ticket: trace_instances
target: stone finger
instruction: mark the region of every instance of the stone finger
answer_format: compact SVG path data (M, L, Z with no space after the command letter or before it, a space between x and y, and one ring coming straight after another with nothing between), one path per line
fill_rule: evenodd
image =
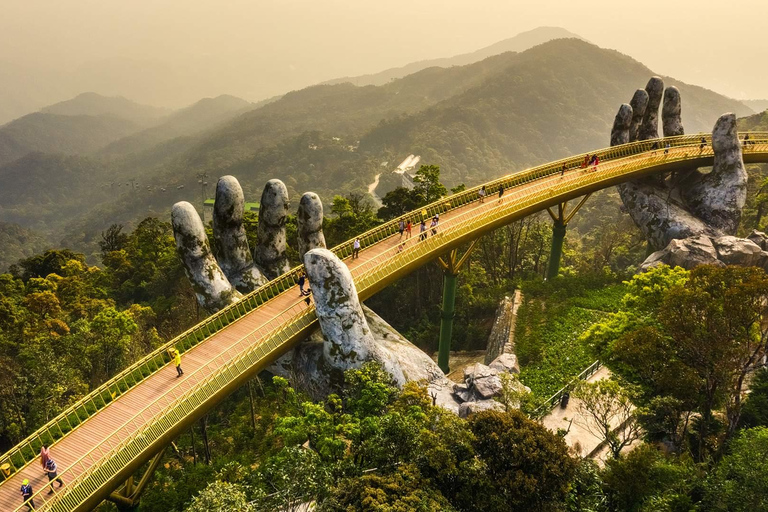
M254 250L254 261L269 279L273 279L281 275L289 270L289 266L285 252L286 248L286 222L288 207L288 193L283 181L274 179L267 182L262 193L259 214L259 220L257 234L257 244Z
M664 87L663 80L659 77L652 77L647 84L645 89L648 94L648 102L644 114L643 120L638 133L638 140L646 140L658 138L658 113L662 98Z
M629 104L633 111L632 119L630 128L629 141L633 142L638 140L640 128L642 123L649 100L648 93L643 89L637 89L633 97Z
M665 90L663 99L662 116L663 133L664 137L684 135L684 129L681 118L681 97L678 89L674 86L670 86Z
M364 315L351 274L347 266L335 255L327 249L317 248L307 252L303 258L306 272L311 288L319 324L324 336L323 358L325 364L340 373L348 369L359 367L366 361L377 360L400 386L405 380L402 370L390 352L378 348Z
M172 225L178 254L182 260L186 274L193 288L199 304L208 311L216 311L238 300L241 296L228 280L214 258L202 223L199 216L193 206L187 202L179 202L174 205L171 213Z
M629 143L630 139L630 130L633 117L633 112L632 107L628 104L622 104L618 112L615 117L611 134L610 145L613 146Z
M219 266L230 282L242 293L246 293L265 283L266 279L254 265L243 224L244 206L244 197L242 189L237 179L232 176L225 176L218 179L213 214L213 234Z
M691 210L709 224L729 235L734 235L739 227L742 209L746 201L748 176L743 161L742 150L737 131L736 116L732 113L721 115L716 123L712 133L712 146L715 155L712 171L707 174L698 172L692 173L687 182L681 185L683 199Z
M322 230L323 218L323 205L318 195L312 192L306 192L300 200L297 217L298 227L298 242L299 256L302 260L307 251L317 248L325 248L326 246L324 235Z

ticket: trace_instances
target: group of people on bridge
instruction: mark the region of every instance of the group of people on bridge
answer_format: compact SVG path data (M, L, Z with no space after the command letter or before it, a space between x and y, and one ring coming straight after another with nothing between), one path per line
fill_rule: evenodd
M56 463L50 454L49 446L45 443L41 449L40 455L41 465L44 473L47 475L50 487L48 494L52 494L54 490L53 482L57 482L60 489L64 484L62 478L58 476L58 468ZM27 506L29 510L35 510L35 506L33 498L34 492L29 480L25 478L22 483L20 491L22 496L23 504Z

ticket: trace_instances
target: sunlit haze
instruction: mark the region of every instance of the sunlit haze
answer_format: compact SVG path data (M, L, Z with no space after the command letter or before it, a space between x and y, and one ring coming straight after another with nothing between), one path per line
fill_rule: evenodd
M326 0L318 3L302 0L261 1L241 0L135 0L127 2L37 0L28 2L4 0L0 22L0 92L7 102L15 100L38 107L87 91L117 95L160 106L179 107L203 97L227 93L255 101L328 79L374 72L415 61L469 52L540 26L558 26L571 31L600 46L616 49L637 59L655 71L741 99L768 98L768 67L761 63L768 50L764 32L768 1L733 3L708 0L621 2L603 0L518 2L503 0L391 0L387 2Z

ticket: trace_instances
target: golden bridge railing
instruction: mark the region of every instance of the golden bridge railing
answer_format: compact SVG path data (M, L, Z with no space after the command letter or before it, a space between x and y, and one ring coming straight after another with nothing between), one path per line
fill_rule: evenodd
M711 154L710 136L704 135L706 146L696 153L664 155L664 147L658 147L654 156L640 160L633 159L598 173L586 173L574 184L572 179L559 185L537 187L535 195L526 201L509 202L518 197L513 188L560 172L564 163L569 170L580 167L585 155L565 159L501 178L486 184L487 201L495 200L490 197L503 184L509 191L504 200L505 207L479 213L466 212L441 225L441 234L407 249L394 258L391 253L394 249L366 262L362 270L356 269L358 290L362 296L372 285L405 264L403 258L420 259L427 255L437 255L443 246L447 246L457 237L463 237L471 231L478 234L483 231L477 222L488 224L519 211L557 195L561 195L584 185L648 166L661 161L668 162ZM0 463L10 461L15 472L33 460L43 442L51 444L157 370L168 362L167 349L172 345L184 352L284 291L295 286L301 267L296 267L286 274L249 294L237 303L219 312L177 337L125 370L58 416L1 458ZM420 220L426 210L426 217L456 209L478 200L477 192L481 187L475 187L435 202L415 212L410 212L359 236L363 248L376 244L397 233L399 220ZM700 144L702 134L634 143L598 151L602 170L612 161L650 151L655 141L660 146L670 143L670 148L688 147L694 149ZM746 151L763 150L762 146L768 144L768 133L753 133ZM342 258L351 253L351 239L332 250ZM443 236L446 226L451 226L451 237ZM526 189L526 195L530 195L530 189ZM87 455L92 459L93 453Z

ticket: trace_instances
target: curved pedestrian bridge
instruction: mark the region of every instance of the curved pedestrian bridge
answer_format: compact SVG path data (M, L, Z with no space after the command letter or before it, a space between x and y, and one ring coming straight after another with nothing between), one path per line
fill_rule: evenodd
M0 485L0 508L4 511L26 510L20 496L21 481L28 478L33 488L36 510L61 512L90 510L117 489L114 499L129 504L142 488L133 484L132 475L202 415L318 327L313 305L308 307L298 293L297 282L300 272L300 266L245 296L241 301L215 314L145 357L84 397L0 458L4 471ZM361 300L366 299L417 268L455 248L497 228L528 215L624 181L659 172L713 165L711 136L699 134L632 143L596 151L601 161L597 169L580 167L586 155L578 155L499 178L486 184L487 197L481 204L476 187L445 198L361 234L360 258L351 261L352 241L347 241L332 250L349 265ZM439 233L420 242L417 232L398 252L398 220L417 222L440 213ZM37 457L44 442L50 445L65 486L48 496L47 478L42 471ZM768 132L750 132L750 144L744 147L745 163L768 162ZM173 345L183 354L184 377L178 378L167 351ZM498 192L502 185L505 193L499 200ZM702 136L708 144L701 148Z

